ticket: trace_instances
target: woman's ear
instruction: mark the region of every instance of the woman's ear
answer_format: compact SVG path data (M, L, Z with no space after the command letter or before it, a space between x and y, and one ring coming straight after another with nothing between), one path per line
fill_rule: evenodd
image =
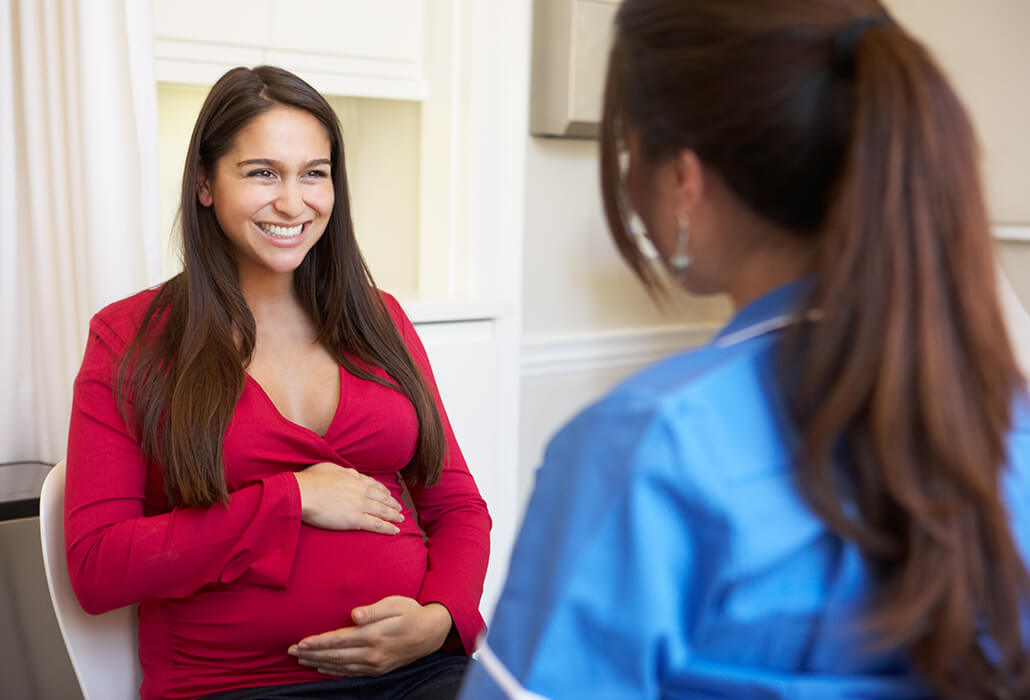
M213 197L211 191L211 184L206 172L203 168L198 168L196 187L197 197L200 204L205 207L210 207L213 203Z
M688 215L692 214L703 198L705 193L705 170L695 151L685 149L676 156L672 164L677 204L677 210Z

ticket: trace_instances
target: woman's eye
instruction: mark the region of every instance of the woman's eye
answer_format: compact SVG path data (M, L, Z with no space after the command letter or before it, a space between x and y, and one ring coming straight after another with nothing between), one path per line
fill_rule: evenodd
M248 177L253 177L266 178L275 177L271 170L265 169L261 169L252 171L247 174Z
M308 177L326 178L330 176L326 171L320 170L313 170L308 172Z

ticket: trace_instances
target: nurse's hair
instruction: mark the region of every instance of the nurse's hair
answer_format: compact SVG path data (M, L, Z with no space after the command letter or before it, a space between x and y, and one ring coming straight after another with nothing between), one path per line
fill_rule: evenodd
M999 490L1014 395L1021 381L996 297L993 246L978 170L979 152L970 120L944 75L924 47L888 16L876 0L626 0L618 12L608 72L601 135L602 188L610 229L624 258L650 288L660 282L630 236L619 165L622 129L630 126L639 136L645 163L658 164L689 148L756 214L810 242L816 253L808 307L821 309L823 320L794 328L781 345L781 380L798 432L797 479L809 504L839 535L857 544L881 583L865 623L881 648L903 648L935 689L946 697L1030 697L1030 664L1021 626L1030 587Z
M203 173L213 176L218 160L232 149L237 135L256 118L277 106L303 110L321 122L330 143L331 177L336 199L325 231L293 275L295 293L317 327L318 340L349 373L401 392L413 403L418 422L418 436L412 460L403 472L410 484L433 485L441 473L446 441L433 395L395 326L359 250L352 221L341 129L333 108L314 88L293 73L272 66L231 69L215 83L201 108L186 155L178 220L181 226L183 271L161 286L125 356L117 377L119 405L137 436L148 460L162 467L167 495L174 505L207 505L228 499L222 457L222 440L245 384L245 370L255 346L255 322L240 289L232 245L220 228L212 208L200 205L197 186ZM388 381L367 370L367 365L383 368L392 379Z

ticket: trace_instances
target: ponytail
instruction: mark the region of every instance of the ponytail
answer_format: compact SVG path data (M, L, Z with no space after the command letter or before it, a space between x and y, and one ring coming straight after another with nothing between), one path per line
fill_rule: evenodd
M997 302L991 237L978 174L978 155L971 123L956 96L925 50L894 24L870 25L854 44L847 79L853 81L850 136L820 242L811 307L822 309L824 318L789 337L783 353L800 372L791 400L803 443L798 479L810 505L834 530L858 544L882 581L867 625L885 647L908 648L915 667L944 695L957 698L1030 696L1030 674L1019 614L1027 600L1028 576L1012 536L1000 489L1013 396L1021 380ZM846 470L836 472L833 452L843 446Z

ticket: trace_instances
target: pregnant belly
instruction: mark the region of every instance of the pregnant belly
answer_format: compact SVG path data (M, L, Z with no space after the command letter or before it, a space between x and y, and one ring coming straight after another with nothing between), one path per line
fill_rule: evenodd
M416 597L421 587L427 564L427 551L420 532L412 525L409 513L401 533L391 536L355 531L335 532L302 525L295 557L287 586L283 588L236 584L213 587L181 601L165 601L165 611L172 638L193 649L198 640L218 646L222 654L236 652L255 661L268 654L285 659L285 650L304 637L351 625L351 612L354 607L370 604L390 595Z

